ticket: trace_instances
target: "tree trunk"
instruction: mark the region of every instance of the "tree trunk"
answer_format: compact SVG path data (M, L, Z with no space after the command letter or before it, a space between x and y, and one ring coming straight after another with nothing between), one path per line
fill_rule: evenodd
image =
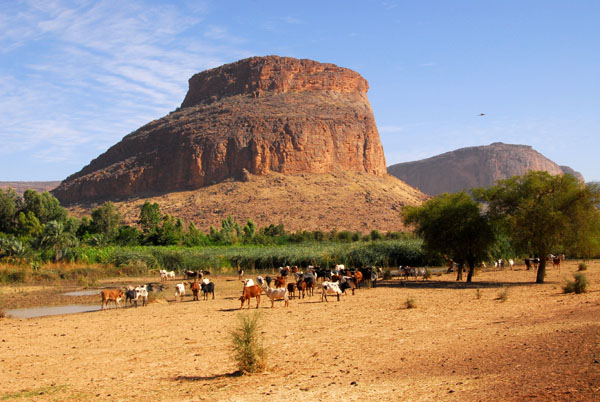
M469 270L467 278L467 283L472 282L472 278L474 274L475 264L473 263L469 263Z
M463 270L463 265L461 262L457 267L457 277L456 281L462 281L462 280L463 274L462 276Z
M544 281L545 276L546 260L545 255L543 255L540 259L540 261L537 272L536 283L542 284Z

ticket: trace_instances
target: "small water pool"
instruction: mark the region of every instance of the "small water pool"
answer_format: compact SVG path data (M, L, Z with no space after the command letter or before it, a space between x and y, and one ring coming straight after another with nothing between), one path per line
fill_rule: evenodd
M98 290L82 290L80 291L76 291L64 293L63 295L68 296L84 296L100 294L100 291Z
M27 308L7 310L5 312L7 316L11 316L14 318L32 318L55 315L80 313L97 311L101 310L102 305L65 305L63 306L53 306L43 307Z

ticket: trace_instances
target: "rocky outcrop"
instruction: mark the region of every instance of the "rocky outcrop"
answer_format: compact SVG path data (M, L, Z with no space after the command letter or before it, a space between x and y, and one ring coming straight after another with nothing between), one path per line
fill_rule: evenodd
M77 173L67 178L53 193L64 203L125 197L194 189L231 178L244 179L248 174L261 175L269 172L288 173L324 173L334 171L364 172L378 176L386 174L385 159L371 108L366 95L368 84L358 73L335 65L275 56L246 59L196 74L189 81L189 91L179 110L140 128L126 137Z
M553 175L566 173L570 173L583 180L581 174L567 167L559 166L536 151L531 146L506 144L498 142L487 146L468 147L449 152L423 160L392 165L388 167L388 173L419 189L426 194L435 195L446 192L450 193L473 188L490 186L500 179L506 179L516 175L522 175L529 171L547 171Z
M12 182L0 182L0 189L7 189L12 188L17 194L22 195L25 191L29 189L34 190L41 193L52 190L57 187L60 183L60 181L30 181L18 182L14 181Z

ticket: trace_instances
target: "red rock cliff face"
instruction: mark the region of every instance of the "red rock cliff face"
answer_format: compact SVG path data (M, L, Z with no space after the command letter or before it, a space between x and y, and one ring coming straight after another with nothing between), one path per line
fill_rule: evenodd
M380 176L386 174L385 159L371 108L366 95L368 85L365 79L352 70L308 60L269 56L246 59L194 75L189 81L190 89L180 109L131 133L79 172L67 178L53 193L64 203L106 198L127 197L140 194L194 189L230 178L240 178L244 169L254 174L263 174L271 171L283 173L322 173L337 170L365 172Z

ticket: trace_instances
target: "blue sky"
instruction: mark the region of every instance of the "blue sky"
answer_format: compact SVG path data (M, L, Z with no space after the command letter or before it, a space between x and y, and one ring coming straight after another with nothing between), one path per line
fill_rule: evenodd
M498 141L530 145L548 158L581 172L587 180L600 180L600 30L600 1L593 0L353 1L236 1L62 0L2 1L0 10L0 181L60 180L77 171L133 130L176 109L184 99L189 77L194 73L251 56L276 55L311 59L353 69L368 80L370 100L385 151L387 165L421 159L466 146L485 145Z

